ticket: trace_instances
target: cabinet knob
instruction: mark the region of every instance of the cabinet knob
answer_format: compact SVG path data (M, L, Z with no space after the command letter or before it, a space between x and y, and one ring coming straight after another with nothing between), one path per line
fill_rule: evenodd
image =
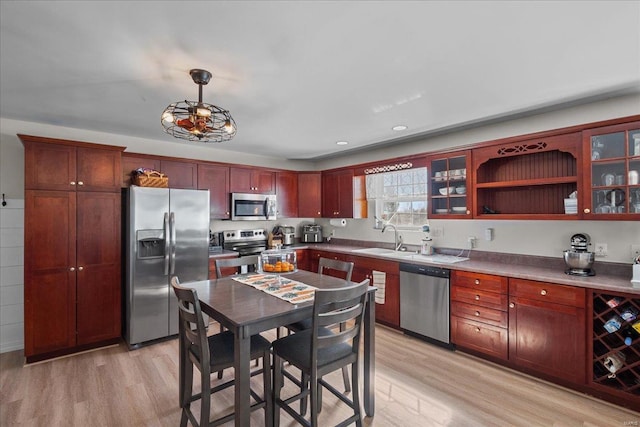
M70 184L71 185L73 186L77 184L76 183L75 181L71 181Z
M480 316L480 312L479 311L475 311L475 316Z
M512 302L513 303L509 303L509 308L514 308L515 306L516 305Z
M547 291L544 289L542 289L540 293L543 297L544 296L547 295Z
M83 271L83 267L81 266L79 266L78 269L78 271Z
M590 213L590 209L589 208L585 208L584 211L584 213L588 213L586 214Z
M480 284L480 280L479 279L475 279L474 283L476 284L474 285L479 285Z
M481 331L479 327L476 327L475 330L478 334L480 331Z
M74 272L75 271L75 267L70 267L69 271Z
M466 212L467 215L471 214L471 212L472 211L468 210Z
M83 185L83 181L78 181L78 185L81 186Z
M475 298L476 301L480 300L480 296L478 295L476 295Z

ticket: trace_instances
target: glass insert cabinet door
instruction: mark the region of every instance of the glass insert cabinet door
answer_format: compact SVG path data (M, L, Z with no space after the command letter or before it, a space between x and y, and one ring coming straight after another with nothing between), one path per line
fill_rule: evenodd
M594 129L586 132L585 141L588 145L584 153L590 157L589 179L585 188L589 189L590 202L585 205L590 207L585 209L585 213L595 217L616 218L627 218L634 215L640 216L640 121L628 124L612 126L604 128Z
M469 152L458 152L446 157L437 158L431 158L428 170L430 175L429 196L429 217L451 218L470 217L471 213L471 208L468 178L470 175Z

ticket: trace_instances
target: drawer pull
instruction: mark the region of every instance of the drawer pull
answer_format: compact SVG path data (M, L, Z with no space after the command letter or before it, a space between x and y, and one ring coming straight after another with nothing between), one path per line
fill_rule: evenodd
M480 300L480 296L478 295L476 295L475 298L476 301Z
M475 311L475 316L480 316L480 312L479 311Z
M79 268L78 266L78 271L83 271L83 267L81 265Z
M547 291L544 289L542 289L540 293L543 297L544 296L547 295Z
M515 306L515 305L513 302L509 304L509 308L514 308Z
M474 285L479 285L480 284L480 280L479 279L475 279L474 283L476 284Z
M479 327L476 327L475 330L478 334L481 330Z
M84 182L83 184L83 181L78 181L78 185L81 186L83 186Z
M76 183L75 181L71 181L70 184L71 185L73 186L77 184Z

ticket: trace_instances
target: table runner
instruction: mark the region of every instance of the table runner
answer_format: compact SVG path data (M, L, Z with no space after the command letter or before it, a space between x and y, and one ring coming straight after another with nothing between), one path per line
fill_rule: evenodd
M276 297L294 304L310 301L314 300L314 293L317 288L288 278L273 274L255 274L251 274L232 276L232 279L239 282L253 287Z

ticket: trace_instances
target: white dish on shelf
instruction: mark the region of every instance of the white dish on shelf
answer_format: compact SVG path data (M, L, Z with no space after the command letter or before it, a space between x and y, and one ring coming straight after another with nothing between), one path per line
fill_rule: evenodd
M451 194L454 192L455 188L455 187L450 186L448 187L444 187L439 189L439 193L444 196L445 195Z
M452 211L455 213L466 213L467 209L466 207L452 207Z
M448 209L435 209L435 213L438 214L446 214L448 213Z

